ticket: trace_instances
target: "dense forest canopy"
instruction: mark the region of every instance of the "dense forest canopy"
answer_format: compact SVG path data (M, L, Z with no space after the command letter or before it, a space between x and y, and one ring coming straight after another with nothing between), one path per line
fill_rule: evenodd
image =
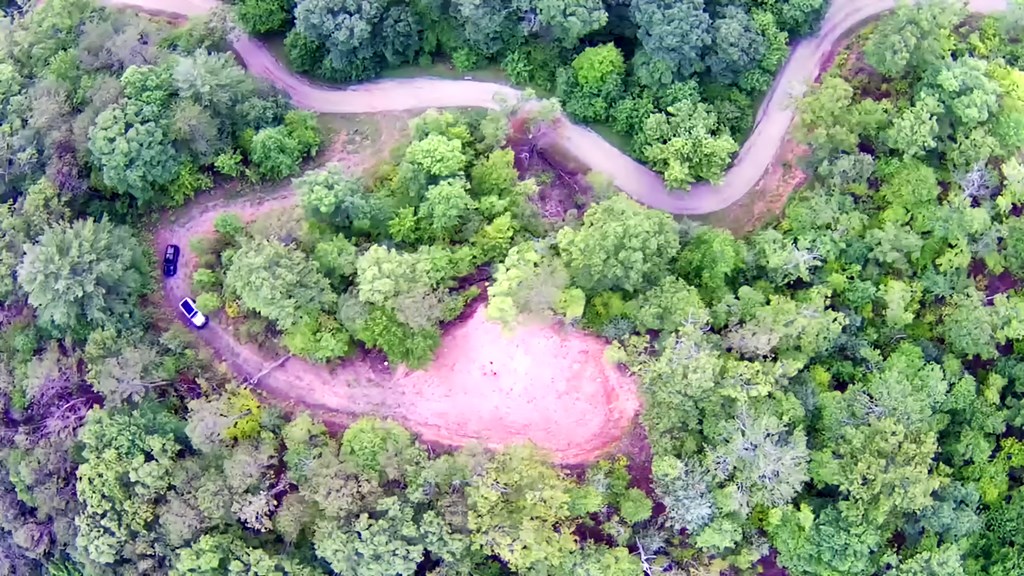
M87 1L59 0L53 5L2 21L0 49L0 127L0 146L6 159L0 191L3 200L14 199L44 176L57 188L61 199L72 207L97 214L110 209L127 216L132 210L180 205L197 192L212 187L212 175L245 176L255 180L292 174L303 156L316 151L319 142L301 136L315 125L312 115L291 110L286 100L252 78L224 51L226 27L215 20L199 20L180 28L126 13L104 10Z
M498 63L510 81L557 95L574 120L609 127L630 143L629 152L664 176L671 187L686 189L694 181L718 180L752 127L755 109L788 54L789 43L812 32L827 9L827 0L296 0L238 0L235 12L239 25L252 34L287 34L284 43L289 64L298 71L333 81L350 82L374 77L386 69L408 65L428 65L436 58L449 59L454 67L465 72Z
M293 180L300 210L246 224L239 215L224 214L190 247L200 264L192 279L198 305L237 337L326 364L369 347L411 367L430 363L445 325L486 288L487 317L512 327L524 318L549 317L606 338L610 355L635 375L646 401L640 421L652 458L615 456L568 471L530 448L434 450L392 421L363 417L335 435L309 414L288 414L233 379L181 325L154 321L155 258L139 221L155 210L180 205L221 178L273 181L298 174L301 159L322 146L315 116L294 110L221 52L224 27L206 19L179 29L77 0L52 0L38 11L4 20L0 45L0 126L5 166L0 228L0 573L23 575L495 575L600 576L754 574L770 561L796 576L1015 576L1024 572L1024 444L1024 296L1018 287L1024 271L1024 165L1024 48L1020 15L969 16L961 2L899 8L856 38L800 103L795 136L810 144L808 184L792 198L779 220L746 237L670 217L615 193L593 193L560 218L543 218L533 203L543 182L517 170L514 146L523 136L508 129L517 107L476 114L430 111L411 122L410 137L366 178L330 164ZM442 5L339 2L366 21L329 42L341 42L355 31L415 30L342 62L374 72L387 61L445 50L464 40L485 59L552 50L579 55L551 78L603 91L608 77L636 78L637 58L659 58L673 80L697 73L699 80L667 88L681 98L656 116L659 134L711 128L722 109L705 95L709 79L743 59L717 37L772 16L780 30L801 34L818 3L634 2L513 3L457 2ZM238 17L279 12L263 31L290 26L293 6L243 2ZM293 30L289 43L323 56L338 46ZM312 4L294 6L295 29L334 13ZM707 32L668 37L658 24L677 18ZM698 176L715 167L703 161L674 166L664 141L667 169ZM549 102L534 118L538 132L558 108Z

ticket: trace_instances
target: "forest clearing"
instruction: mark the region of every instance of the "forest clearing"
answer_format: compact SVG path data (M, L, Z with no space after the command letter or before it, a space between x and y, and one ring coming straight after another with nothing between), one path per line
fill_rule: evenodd
M350 576L687 576L780 574L799 576L1015 576L1021 573L1024 506L1024 292L1024 4L999 0L826 2L821 0L367 0L114 1L112 10L87 0L52 0L7 14L0 26L0 383L0 574ZM403 78L415 69L464 79Z

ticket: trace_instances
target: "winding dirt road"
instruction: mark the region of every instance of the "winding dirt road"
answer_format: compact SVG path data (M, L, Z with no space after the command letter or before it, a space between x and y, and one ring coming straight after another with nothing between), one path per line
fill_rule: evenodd
M542 327L525 330L517 340L484 325L480 333L465 335L461 326L447 333L436 364L449 372L439 387L437 377L423 372L394 376L376 371L366 363L349 363L332 369L293 358L261 379L258 387L272 396L327 415L375 414L397 418L428 441L460 445L475 441L492 446L530 440L547 450L556 461L570 463L590 461L614 446L627 430L639 407L634 385L611 372L593 352L598 342L582 334ZM756 126L721 185L699 184L689 192L669 191L658 176L607 143L596 133L563 120L555 137L583 163L610 176L617 186L641 203L675 214L702 215L726 208L755 186L781 145L792 121L791 98L807 86L841 38L874 16L895 6L895 0L834 0L819 34L798 43L757 115ZM260 42L240 34L231 41L250 72L288 92L296 106L327 113L358 113L412 110L434 107L494 107L496 94L516 95L515 89L491 83L426 78L372 82L345 89L317 86L289 72ZM168 242L187 247L191 238L212 233L215 216L231 210L250 221L262 214L295 206L294 191L286 184L268 197L200 200L166 217L153 236L158 255ZM216 320L199 335L241 378L250 378L274 361L255 347L241 344ZM206 13L218 5L218 0L103 0L109 5L189 16ZM167 309L176 310L176 301L188 294L196 260L187 253L181 263L179 275L165 282L163 295ZM555 355L554 349L562 347L561 363L546 371L525 373L522 368L533 356ZM1008 0L970 0L971 10L988 13L1006 9ZM476 376L487 369L493 377L497 368L511 371L511 378L490 383ZM498 342L488 353L478 353L486 342ZM487 397L483 391L500 388L497 396Z
M822 23L819 33L797 43L757 114L754 130L743 146L721 184L699 183L687 192L667 189L659 176L614 147L593 131L566 121L560 123L558 137L560 143L586 165L609 176L618 187L636 200L653 208L680 215L702 215L722 210L741 198L756 185L780 147L794 118L793 99L811 83L826 59L843 38L877 15L895 7L898 0L832 0L832 5ZM277 60L261 42L239 33L232 41L235 49L251 73L265 79L289 94L296 106L324 113L365 113L419 109L435 107L495 107L495 95L515 96L519 92L509 87L493 83L425 78L374 81L343 89L319 86L298 77ZM206 13L219 5L218 0L102 0L109 5L190 16ZM969 9L982 14L1007 10L1008 0L969 0Z

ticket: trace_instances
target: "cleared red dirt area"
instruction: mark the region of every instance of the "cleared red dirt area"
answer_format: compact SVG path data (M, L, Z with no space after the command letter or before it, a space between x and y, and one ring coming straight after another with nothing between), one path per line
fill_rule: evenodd
M530 441L562 463L590 461L609 451L628 430L640 406L635 383L622 370L604 359L605 341L573 329L551 324L523 325L512 331L486 319L482 304L462 323L448 330L433 364L426 370L397 375L395 382L396 392L412 401L402 402L398 416L426 440L454 445L478 442L492 448Z
M426 371L391 373L366 357L324 367L298 358L289 359L260 378L253 387L291 412L307 410L337 428L364 414L397 419L429 443L456 446L477 443L493 448L532 441L558 463L573 464L592 461L615 449L639 410L637 390L631 379L604 359L605 342L576 330L552 325L529 325L508 333L484 317L482 305L446 331L435 361ZM288 183L258 195L234 196L224 190L193 201L186 207L165 216L154 233L154 251L160 255L168 242L180 245L183 251L177 276L164 280L163 290L154 296L164 311L188 326L176 307L181 298L191 294L191 281L198 262L188 247L191 239L214 234L213 223L219 214L234 212L248 223L270 213L295 209L295 192ZM280 359L275 353L236 341L220 314L213 314L207 328L193 332L240 380L247 382ZM394 134L383 134L374 149L354 157L331 145L324 160L341 162L354 172L365 170L394 141Z

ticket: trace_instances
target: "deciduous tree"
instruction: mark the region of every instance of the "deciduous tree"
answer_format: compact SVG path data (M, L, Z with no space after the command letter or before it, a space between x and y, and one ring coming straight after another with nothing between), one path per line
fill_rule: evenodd
M235 255L225 273L224 286L229 293L237 295L244 307L256 312L270 320L283 330L287 330L304 319L317 316L322 309L336 298L331 291L329 282L319 271L317 265L309 260L307 256L295 249L270 240L251 240L244 243Z
M95 124L89 132L89 149L101 171L104 184L120 194L130 194L142 203L161 204L158 192L173 180L180 166L179 158L173 150L168 132L148 111L136 102L130 101L113 105L98 116Z
M90 219L77 221L70 225L58 225L48 229L34 244L26 246L23 259L17 270L18 281L36 311L41 322L62 331L118 325L135 313L137 299L148 285L145 258L142 248L129 229L114 225L107 221L96 222Z
M650 115L636 135L633 148L655 169L663 174L667 185L677 188L686 189L694 182L704 180L719 181L738 146L729 134L720 128L716 114L707 104L691 99L682 99L669 106L666 112L658 112Z
M673 73L681 77L686 77L703 69L703 54L705 49L711 42L711 18L705 9L704 0L684 0L677 2L665 0L634 0L631 5L631 13L638 27L637 36L647 53L653 58L669 63Z
M618 195L595 206L585 214L583 226L578 230L563 228L558 235L558 248L574 284L590 293L608 290L641 291L655 284L668 273L668 265L680 248L677 224L666 214L645 208L625 196Z

